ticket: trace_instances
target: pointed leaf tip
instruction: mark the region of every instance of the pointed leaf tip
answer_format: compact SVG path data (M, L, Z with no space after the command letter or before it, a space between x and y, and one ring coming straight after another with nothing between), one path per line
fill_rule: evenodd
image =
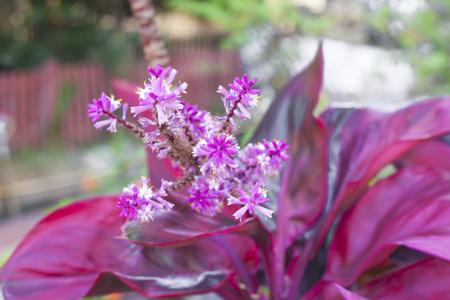
M252 142L264 139L270 139L274 138L286 140L289 143L292 133L296 131L302 124L302 122L312 122L313 116L313 112L318 102L323 82L323 71L324 61L322 47L320 42L317 51L312 61L301 71L296 75L277 93L276 97L270 106L256 130L251 140Z

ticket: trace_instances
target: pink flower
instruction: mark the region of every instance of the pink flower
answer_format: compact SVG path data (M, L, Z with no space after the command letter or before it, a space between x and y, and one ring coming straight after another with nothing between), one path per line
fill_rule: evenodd
M270 201L267 197L266 191L258 184L252 185L250 196L241 189L238 189L239 196L237 197L230 196L228 199L228 205L232 205L235 204L239 205L243 205L243 207L236 211L233 215L235 218L241 220L244 215L248 212L253 216L256 210L258 212L267 218L272 218L273 211L266 208L260 205Z
M157 120L158 124L167 123L174 111L180 110L184 107L180 101L181 94L186 92L187 87L187 83L183 82L174 88L172 84L177 72L175 69L169 67L163 68L158 65L158 67L149 69L150 76L149 81L144 84L144 88L138 89L139 101L139 105L131 108L131 112L137 115L145 111L154 109L157 115Z
M122 193L119 198L118 206L121 210L120 216L127 218L129 220L138 220L142 223L147 223L153 219L153 214L159 210L171 210L174 205L163 198L168 195L166 191L170 184L164 180L158 192L154 192L149 183L149 181L146 177L142 177L140 186L133 183L124 188Z
M201 110L198 106L191 104L187 101L183 101L183 108L182 113L184 120L184 122L188 127L194 136L198 138L203 135L206 131L206 124L208 112Z
M189 201L191 204L192 209L196 210L201 213L206 215L213 216L215 215L220 207L220 203L219 198L222 196L220 192L215 190L202 178L198 177L196 181L189 190Z
M236 115L243 119L248 119L251 117L248 109L257 105L259 97L259 90L251 87L256 83L256 79L249 80L247 75L245 73L242 78L236 77L233 82L229 86L229 90L225 89L222 85L218 87L218 93L222 95L225 108L227 113L231 115Z
M206 173L208 170L215 169L218 171L222 171L225 169L235 168L237 165L233 158L237 155L239 148L235 139L233 136L223 133L216 134L212 134L199 142L197 146L194 148L193 153L195 157L203 157L207 159L203 164L201 168L202 173Z
M88 105L88 115L94 124L95 129L99 129L107 126L107 130L111 132L117 132L117 117L114 116L115 111L121 107L120 100L114 99L114 96L109 97L104 93L102 93L99 99L93 99L91 104ZM123 114L125 114L126 106L123 107L124 111ZM103 116L104 120L100 120Z
M124 188L122 193L119 198L117 206L121 211L119 216L124 217L130 220L134 220L137 219L138 211L142 206L146 204L146 200L140 197L140 191L139 187L135 184L131 184Z
M273 176L279 173L283 165L282 163L290 157L287 153L288 147L285 141L274 140L270 141L265 140L261 143L253 144L248 144L241 152L239 156L241 163L239 175L238 177L244 182L259 182L263 183L267 176Z
M281 170L282 162L286 161L290 158L287 152L289 148L286 142L275 139L271 141L263 140L262 144L263 144L265 151L266 156L267 154L269 164L265 167L265 173L268 175L272 175L277 173Z

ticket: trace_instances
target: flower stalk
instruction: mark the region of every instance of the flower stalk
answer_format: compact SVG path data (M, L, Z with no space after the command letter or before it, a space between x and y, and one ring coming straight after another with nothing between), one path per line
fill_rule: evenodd
M164 42L159 34L155 19L155 15L156 15L153 4L151 0L129 0L130 6L133 14L138 23L145 60L149 66L154 66L158 64L165 66L169 61L169 57L167 49Z
M288 159L287 152L288 148L285 142L275 140L252 144L240 149L233 133L237 126L233 118L250 119L249 109L255 106L259 97L259 90L252 88L257 79L249 80L246 74L241 78L237 77L229 86L229 91L220 86L218 91L222 96L227 116L215 116L182 99L188 85L184 82L175 83L176 70L170 67L163 68L159 65L154 68L149 68L149 79L137 92L139 96L139 104L129 109L138 122L129 122L126 118L126 105L103 93L99 99L94 99L88 110L89 115L97 129L107 127L108 131L115 132L118 124L135 133L160 159L167 157L171 159L172 164L182 171L181 177L172 182L163 180L158 191L144 176L140 185L132 184L125 188L118 204L122 216L130 220L138 220L145 223L152 220L154 214L160 210L170 210L175 206L167 200L168 193L188 188L190 206L197 212L214 217L226 204L237 208L234 217L238 220L243 220L248 215L258 214L266 218L272 218L273 211L263 206L270 201L267 197L265 182L267 177L276 176L282 167L282 163ZM117 118L115 112L122 107L122 118ZM225 133L223 124L232 124Z

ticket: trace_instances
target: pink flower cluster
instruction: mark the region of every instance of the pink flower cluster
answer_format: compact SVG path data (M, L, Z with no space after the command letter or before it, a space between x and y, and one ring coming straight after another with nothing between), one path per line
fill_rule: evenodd
M117 117L113 114L122 106L119 100L114 99L114 96L109 97L104 93L102 93L99 99L93 99L91 104L88 105L88 115L94 123L94 128L99 129L107 126L107 130L111 132L117 132ZM122 108L123 112L122 117L123 119L125 117L127 106L123 104Z
M131 220L138 219L142 222L147 222L153 219L153 214L155 210L168 209L168 210L172 209L174 205L163 198L167 196L167 191L171 184L167 181L163 181L158 192L154 192L147 177L142 177L140 186L133 183L124 188L122 193L119 198L118 206L121 210L121 216Z
M277 175L288 158L288 145L283 141L275 140L249 144L241 150L233 133L237 128L234 118L250 119L250 109L257 105L259 97L259 90L253 87L257 79L249 80L246 74L241 78L235 78L228 90L220 85L218 91L222 98L226 112L226 116L215 116L181 98L188 86L185 82L174 84L176 69L158 66L149 70L150 79L137 92L139 96L139 105L131 108L131 112L138 120L133 123L125 119L126 110L121 102L103 94L89 105L88 114L97 129L107 126L108 131L115 132L117 124L122 125L142 137L146 145L156 153L159 158L170 157L173 164L182 170L183 175L173 182L163 181L160 188L155 191L148 179L143 177L139 185L131 184L123 189L118 205L121 210L121 215L129 220L138 220L142 222L149 222L159 210L172 210L175 205L167 200L168 193L187 187L188 199L192 209L209 216L213 216L226 205L234 205L239 206L234 214L235 218L240 220L247 214L258 214L269 219L274 211L262 206L269 201L265 188L267 177ZM114 112L122 107L123 111L122 118L117 117Z

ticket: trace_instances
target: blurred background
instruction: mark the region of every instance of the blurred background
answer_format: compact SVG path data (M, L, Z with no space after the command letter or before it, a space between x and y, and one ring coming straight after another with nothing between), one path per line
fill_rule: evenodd
M143 60L137 25L131 14L127 0L0 0L0 264L34 223L49 211L72 200L92 195L120 193L122 187L146 172L144 150L140 142L123 132L112 135L95 131L86 115L86 104L103 91L111 92L118 86L141 85L146 76L146 65ZM319 38L324 39L325 69L325 85L320 108L330 105L368 105L386 109L424 96L450 93L450 0L154 0L159 30L168 48L172 65L179 70L179 78L189 83L188 100L215 111L220 111L221 102L215 91L219 84L227 84L234 76L244 72L257 77L264 96L262 110L270 103L279 88L312 58Z

